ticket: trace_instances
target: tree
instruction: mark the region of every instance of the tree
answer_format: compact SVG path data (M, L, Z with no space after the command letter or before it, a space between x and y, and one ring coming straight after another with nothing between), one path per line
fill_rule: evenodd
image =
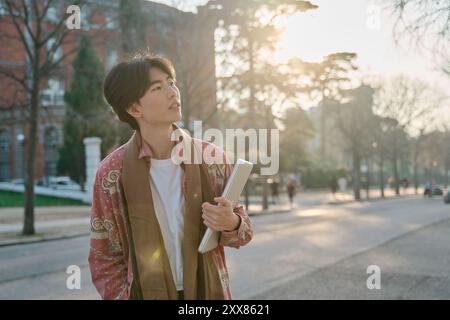
M280 135L280 154L284 154L280 162L280 168L283 172L298 173L301 167L306 167L309 163L310 156L307 152L307 141L314 136L314 129L304 111L300 108L291 107L286 110L282 120L283 128Z
M0 31L0 38L7 39L19 47L24 54L25 68L0 67L0 74L3 78L7 78L14 82L21 91L25 101L25 111L26 117L24 121L28 130L25 184L24 224L22 234L27 235L34 234L34 190L37 135L39 124L39 117L41 113L40 104L40 95L43 85L43 81L57 71L63 61L77 51L76 46L69 46L71 30L66 27L65 22L66 8L70 5L79 5L83 1L59 1L51 0L31 1L3 0L3 7L6 12L8 21L14 32L9 33L6 29ZM49 17L50 10L60 15L61 19L53 22ZM61 50L64 45L67 50Z
M344 89L343 86L350 84L350 79L349 74L358 68L352 63L356 57L356 53L342 52L326 55L322 61L313 68L312 81L309 92L311 97L313 100L324 101L327 99L336 100L340 100L340 90ZM320 128L319 132L320 136L320 158L323 163L326 156L326 123L327 111L324 106L320 115Z
M381 198L385 196L384 189L384 171L385 163L388 151L389 139L389 135L388 135L391 119L377 116L376 115L374 119L375 123L375 128L373 138L372 146L374 150L374 157L376 162L378 166L379 180L379 185L381 194Z
M389 154L392 161L394 174L396 194L398 195L400 191L399 185L398 162L400 157L404 158L407 151L405 147L405 134L413 137L424 132L420 133L424 124L431 129L434 124L431 120L435 112L439 107L443 100L423 83L406 77L402 75L385 81L376 91L374 107L374 112L378 115L395 120L397 128L389 127L390 133L390 143Z
M387 5L387 9L393 14L395 19L394 30L394 38L398 41L402 39L408 39L413 40L418 47L425 49L433 54L434 61L438 62L443 72L450 77L450 26L449 22L450 10L450 5L448 1L425 0L383 0Z
M182 114L185 128L189 130L193 129L191 125L193 120L201 119L203 127L219 127L220 123L217 105L217 83L216 78L215 33L218 21L216 11L211 11L207 4L197 7L197 14L181 11L188 6L187 1L177 0L170 0L170 5L179 9L168 10L166 15L151 14L147 17L156 25L162 27L168 26L167 31L171 33L169 39L150 44L152 51L156 49L166 53L171 59L176 67L177 81L181 94L183 110ZM182 35L189 29L189 38Z
M435 183L441 183L448 184L448 164L449 150L448 133L439 130L435 130L428 133L423 137L424 142L421 157L423 162L426 180ZM441 173L445 170L444 174Z
M272 127L267 108L272 110L273 106L264 102L263 98L268 86L276 87L279 81L267 81L269 77L276 77L277 73L269 73L268 70L275 71L279 70L270 59L278 41L279 33L274 23L276 17L314 9L318 7L307 1L279 0L264 1L258 0L212 0L207 3L211 11L215 11L219 19L219 29L220 39L217 44L217 52L220 63L218 87L223 99L230 98L231 102L241 106L246 112L248 116L248 124L251 128L256 126L254 119L262 119L262 126L268 128ZM268 185L264 180L263 185L263 209L268 209Z
M308 1L276 0L271 1L249 0L212 0L208 2L212 11L220 9L218 14L221 38L218 44L218 54L221 68L218 74L225 75L219 79L223 90L237 90L241 89L247 91L245 108L252 114L256 113L257 95L260 90L258 81L265 74L263 68L271 62L267 59L274 50L279 37L279 32L274 24L275 17L318 8Z
M370 134L371 130L367 130L375 123L372 109L374 89L366 85L362 85L355 89L343 91L343 99L342 103L336 102L328 106L333 114L335 127L342 136L344 145L350 150L352 157L352 184L355 200L360 200L361 176L361 162L365 147L371 139Z
M64 127L64 144L60 151L58 167L58 171L62 173L69 173L72 178L83 186L85 179L85 156L83 140L85 137L96 136L102 138L102 154L105 154L108 149L115 141L115 133L114 118L110 109L106 107L103 97L103 87L104 69L102 63L96 55L88 38L82 37L80 40L79 50L73 64L73 68L74 72L70 90L65 92L65 100L68 106L66 119Z
M424 138L425 142L423 148L424 158L430 180L434 180L438 183L442 182L445 188L447 188L449 183L450 157L450 134L448 126L444 126L444 127L429 133Z
M121 39L122 49L125 54L130 54L145 48L145 44L146 20L143 14L141 0L136 0L132 1L126 0L120 0L119 7L119 24L121 31Z
M450 127L449 125L445 125L443 129L443 134L442 145L441 152L442 150L442 155L444 170L445 180L444 184L445 188L448 188L450 181L449 182L450 161Z
M417 195L419 186L419 165L421 158L421 154L423 150L424 144L424 139L428 132L430 132L430 128L433 128L436 122L435 121L434 115L428 115L423 119L422 123L418 128L418 134L411 138L411 147L412 145L411 155L413 166L413 180L415 192Z
M387 124L389 143L387 146L387 158L391 161L394 179L394 184L396 195L400 195L400 183L399 162L408 158L407 156L409 149L408 141L408 137L403 127L399 125L397 119L391 118Z

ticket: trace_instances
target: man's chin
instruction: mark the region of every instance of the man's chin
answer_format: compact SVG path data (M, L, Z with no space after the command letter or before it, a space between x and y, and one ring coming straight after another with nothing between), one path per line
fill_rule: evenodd
M181 120L182 120L182 115L183 114L179 113L180 114L175 117L174 116L172 122L177 122Z

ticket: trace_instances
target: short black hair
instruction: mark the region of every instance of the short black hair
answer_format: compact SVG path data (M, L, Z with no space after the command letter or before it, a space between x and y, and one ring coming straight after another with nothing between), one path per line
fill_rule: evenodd
M151 68L157 68L166 73L172 78L176 80L175 70L171 61L161 56L149 53L138 53L131 58L114 66L107 75L104 82L104 95L106 100L113 109L120 120L129 124L133 129L138 130L139 128L135 119L127 112L127 108L131 106L133 103L138 102L149 88L151 81L149 72Z

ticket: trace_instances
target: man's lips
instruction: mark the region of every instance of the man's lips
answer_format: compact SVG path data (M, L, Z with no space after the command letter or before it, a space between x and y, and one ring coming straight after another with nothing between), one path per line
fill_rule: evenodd
M181 104L178 102L176 102L172 104L169 109L175 109L181 107Z

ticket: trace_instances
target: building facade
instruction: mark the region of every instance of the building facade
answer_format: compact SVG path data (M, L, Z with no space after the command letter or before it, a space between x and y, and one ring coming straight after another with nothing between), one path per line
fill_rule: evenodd
M217 125L215 62L214 36L215 24L207 13L206 6L198 8L198 13L185 12L169 6L149 1L141 1L145 22L145 40L146 48L141 48L167 57L173 61L182 98L184 120L208 119L211 126ZM64 60L50 77L42 80L40 100L36 160L36 179L58 175L57 168L59 149L63 144L63 130L67 107L64 101L64 93L70 86L73 73L72 63L77 55L73 54ZM0 75L0 181L7 181L24 178L24 172L28 137L27 112L28 102L27 94L10 78ZM55 50L53 59L57 59L72 49L81 35L89 37L98 56L108 71L124 56L119 25L119 0L90 0L81 6L81 29L73 32L59 49ZM0 36L2 44L0 48L0 69L21 73L25 72L29 69L24 47L18 37L11 19L2 0L0 0ZM61 1L61 6L48 8L45 23L49 25L58 23L66 10ZM47 50L51 50L51 42Z

